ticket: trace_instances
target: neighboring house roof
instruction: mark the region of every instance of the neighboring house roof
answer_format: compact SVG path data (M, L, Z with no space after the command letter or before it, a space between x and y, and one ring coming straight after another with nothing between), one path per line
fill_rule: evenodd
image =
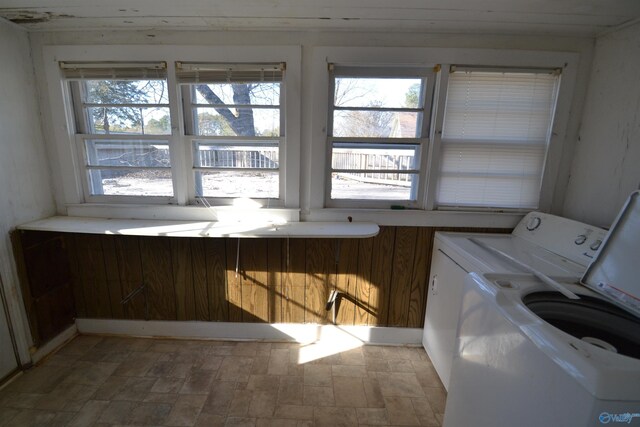
M397 112L394 116L391 128L390 137L404 138L416 138L416 118L415 113L407 112Z

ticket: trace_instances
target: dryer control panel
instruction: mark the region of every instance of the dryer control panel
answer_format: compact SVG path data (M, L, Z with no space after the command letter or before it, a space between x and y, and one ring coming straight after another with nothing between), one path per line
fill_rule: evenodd
M606 230L593 226L569 219L540 212L531 212L523 218L513 231L513 235L520 237L559 255L585 266L589 265L594 258L607 234Z

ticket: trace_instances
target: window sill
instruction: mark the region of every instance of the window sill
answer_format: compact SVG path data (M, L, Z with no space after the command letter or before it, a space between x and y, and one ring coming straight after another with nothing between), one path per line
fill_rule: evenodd
M241 238L362 238L372 237L379 233L379 227L373 223L325 222L299 222L277 223L256 220L252 221L195 221L128 219L113 219L63 216L56 216L21 225L17 228L21 230L47 231L77 233L140 236L189 237L218 238L222 237Z
M68 204L66 215L76 217L130 219L151 220L203 221L207 222L216 221L232 222L245 221L259 221L275 223L296 222L300 220L299 209L283 208L241 208L233 206L218 206L214 207L173 205L116 204L84 203L86 204Z
M334 208L314 209L301 213L299 209L287 208L241 208L229 206L221 206L215 207L167 205L161 206L149 205L97 204L67 204L67 215L72 217L150 220L235 223L240 222L284 223L311 222L348 222L350 216L354 222L372 222L379 225L396 226L503 228L514 228L527 212L497 212L493 211L477 212L451 210L431 211L408 209L401 210L356 208Z
M467 227L490 228L514 228L527 212L480 212L458 211L431 211L407 209L398 210L384 209L326 208L324 209L313 209L300 215L302 221L347 221L350 216L353 221L367 221L386 226L410 226L433 227Z

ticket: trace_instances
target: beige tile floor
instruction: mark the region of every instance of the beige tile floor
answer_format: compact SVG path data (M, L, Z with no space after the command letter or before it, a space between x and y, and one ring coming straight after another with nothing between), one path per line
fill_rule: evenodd
M200 426L284 426L405 425L440 426L446 394L423 348L363 346L316 358L305 357L305 363L300 363L304 347L300 344L248 342L162 340L151 339L80 336L0 391L0 426L104 426L127 425Z

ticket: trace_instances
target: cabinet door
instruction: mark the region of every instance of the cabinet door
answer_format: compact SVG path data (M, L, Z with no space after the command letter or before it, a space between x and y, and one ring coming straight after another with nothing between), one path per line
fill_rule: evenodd
M423 344L444 386L448 388L452 362L455 351L456 334L464 284L464 279L468 272L454 262L436 243L433 251L424 329Z

